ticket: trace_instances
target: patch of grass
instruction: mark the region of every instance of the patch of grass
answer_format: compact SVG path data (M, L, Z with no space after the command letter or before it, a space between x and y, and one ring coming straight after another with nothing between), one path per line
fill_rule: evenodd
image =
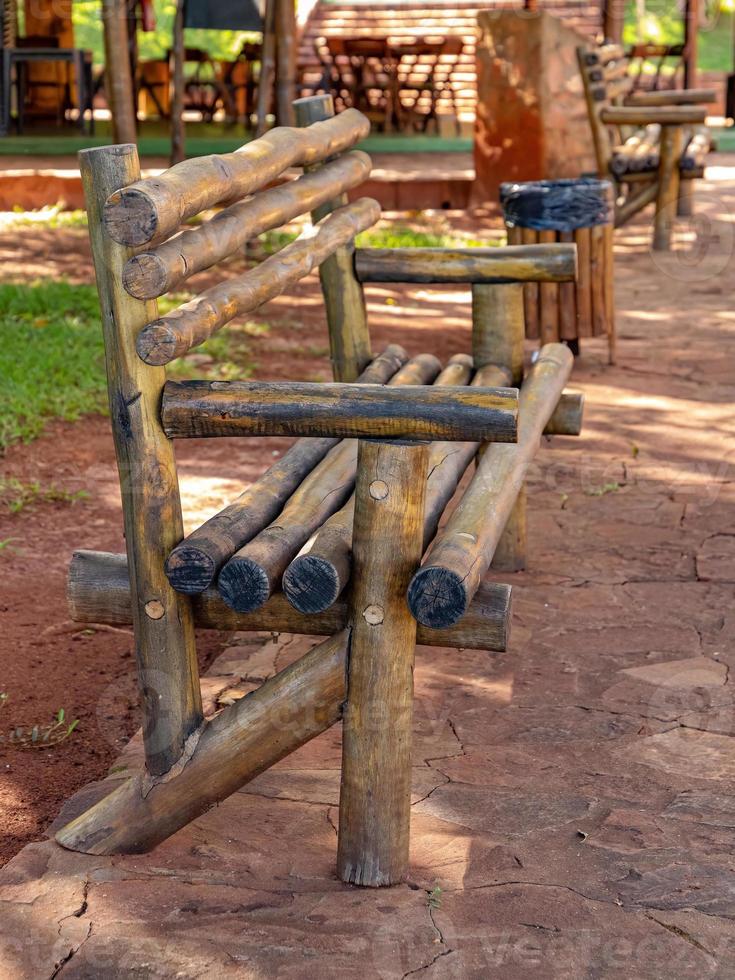
M46 725L34 725L29 728L21 726L15 728L7 737L7 741L18 748L31 749L38 749L51 748L66 740L78 726L79 720L75 719L72 723L67 722L65 709L60 708L55 715L51 723ZM0 737L0 742L5 741L4 737Z
M0 326L3 342L0 348L0 452L13 441L29 441L40 434L47 420L52 417L73 421L85 413L105 411L106 407L106 389L103 348L96 291L93 286L73 286L64 282L39 282L31 284L0 284Z
M81 209L71 210L63 210L63 205L59 203L53 206L25 212L20 206L13 207L13 212L5 217L2 223L4 229L16 227L43 226L50 229L67 228L87 228L87 216L86 211Z
M0 502L13 514L18 513L27 507L43 502L59 502L71 504L90 496L86 490L68 491L53 485L44 488L38 481L24 482L14 478L0 478Z

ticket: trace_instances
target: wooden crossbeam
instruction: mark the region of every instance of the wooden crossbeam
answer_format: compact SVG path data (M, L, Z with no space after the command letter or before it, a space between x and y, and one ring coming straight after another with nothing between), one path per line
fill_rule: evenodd
M559 282L574 280L576 273L576 252L573 245L554 244L542 246L531 245L511 246L502 249L492 248L406 248L396 249L360 248L356 249L355 266L358 279L363 282L438 283L463 283Z

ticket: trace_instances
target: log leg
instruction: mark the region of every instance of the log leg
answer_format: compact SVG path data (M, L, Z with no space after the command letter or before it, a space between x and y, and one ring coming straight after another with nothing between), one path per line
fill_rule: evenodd
M428 446L361 441L359 453L353 544L354 565L347 703L344 710L342 772L337 870L343 881L374 887L395 884L405 878L408 866L410 809L413 672L416 624L407 606L407 587L422 555L423 515Z
M677 213L679 217L691 217L694 213L694 180L690 179L680 179Z
M679 165L682 149L682 132L680 126L666 125L661 128L660 157L653 242L653 250L670 250L671 238L674 220L678 204L680 179Z
M144 740L147 770L153 777L166 773L181 758L189 738L203 721L192 615L188 598L173 591L164 572L164 560L184 535L173 446L163 432L160 419L161 394L165 381L165 369L143 364L135 352L135 338L143 326L157 316L156 304L132 298L122 287L122 269L134 251L113 241L102 226L102 208L108 196L141 177L135 145L127 144L81 151L80 160L102 316L111 422L120 478L125 535L131 586L137 662L144 717Z
M473 338L473 356L477 369L491 362L511 371L513 385L520 385L523 379L523 354L525 327L524 287L520 284L504 284L500 285L474 285L472 296ZM504 570L519 570L525 567L526 545L526 522L525 487L523 487L497 547L496 554L501 556L495 566Z
M614 365L616 361L616 340L614 286L614 226L609 224L604 227L604 291L606 311L608 343L608 363Z

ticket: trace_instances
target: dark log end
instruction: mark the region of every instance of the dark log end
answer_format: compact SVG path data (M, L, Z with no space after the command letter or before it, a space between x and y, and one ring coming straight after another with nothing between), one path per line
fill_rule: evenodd
M106 231L115 242L130 246L137 246L145 244L155 237L158 226L158 215L154 204L146 194L133 188L126 188L115 192L106 201L103 211L103 221Z
M174 331L162 321L154 321L146 326L141 332L136 341L136 349L139 356L144 362L151 365L162 366L173 360L180 352L178 348L179 340Z
M436 629L449 627L457 622L465 613L468 603L468 598L464 583L458 574L448 569L438 566L429 566L420 569L413 577L408 590L408 603L411 613L418 622L427 627Z
M172 588L178 592L191 595L203 592L212 582L217 571L214 560L201 549L190 546L184 542L172 551L165 563L164 569Z
M168 286L165 266L155 253L145 252L137 255L128 260L123 270L122 279L124 287L131 296L142 300L155 298L166 292Z
M250 558L244 556L240 557L235 556L223 567L218 580L218 589L225 603L233 610L243 613L252 612L260 608L269 599L272 589L271 584L264 569Z
M341 593L343 586L337 570L332 562L322 557L307 554L296 558L285 572L282 585L284 593L292 606L302 613L311 614L323 612L333 605Z

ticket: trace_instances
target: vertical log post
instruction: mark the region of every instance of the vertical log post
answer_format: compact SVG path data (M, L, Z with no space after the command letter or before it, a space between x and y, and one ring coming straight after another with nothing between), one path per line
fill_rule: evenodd
M672 230L678 204L680 176L679 163L682 151L682 131L679 125L665 125L661 127L660 148L660 159L658 177L658 189L654 227L653 250L670 250Z
M122 286L122 269L134 250L114 242L105 232L101 218L103 205L110 194L141 178L136 146L128 144L81 151L79 158L88 212L90 237L96 272L105 345L111 422L120 477L127 553L132 595L136 597L133 614L139 682L143 701L146 766L151 775L165 774L181 757L187 740L203 721L192 617L188 599L172 590L164 572L164 560L183 535L178 483L172 443L164 436L160 421L161 392L165 381L165 368L146 366L136 354L135 339L141 328L157 316L156 302L133 299Z
M355 249L352 243L339 249L321 264L319 271L326 309L334 380L342 382L353 382L372 358L368 323L362 284L357 280L355 272ZM331 95L322 95L295 100L294 105L297 125L303 127L335 116ZM315 222L347 202L347 195L343 194L312 212L312 218Z
M105 54L105 87L107 100L111 115L113 139L118 144L135 143L137 134L137 123L135 112L134 88L129 56L126 4L123 0L102 0L102 16Z
M423 516L428 454L427 445L360 441L353 542L354 563L347 703L344 711L342 772L337 869L343 881L374 887L394 884L404 879L408 868L410 810L413 673L416 624L408 608L405 592L422 556Z
M257 106L256 137L263 135L267 128L267 118L273 103L276 57L276 45L275 20L276 0L266 0L263 21L263 36L260 71L258 85Z
M177 0L173 29L172 48L172 86L170 102L171 110L171 150L170 161L172 166L185 159L185 125L183 116L185 87L184 70L185 53L184 30L185 0Z
M542 345L559 341L559 285L555 283L539 283L540 329L540 340ZM539 242L543 244L554 244L557 240L556 232L552 230L543 230L538 232Z
M294 123L294 112L293 101L296 94L296 17L294 0L275 0L276 72L276 109L278 125L291 127Z
M523 378L523 360L525 325L524 302L524 285L515 283L496 285L473 285L472 317L473 323L472 345L475 368L478 369L488 364L494 364L510 369L513 385L520 385ZM525 486L520 492L497 547L493 561L493 567L505 571L515 571L525 568L526 540Z

